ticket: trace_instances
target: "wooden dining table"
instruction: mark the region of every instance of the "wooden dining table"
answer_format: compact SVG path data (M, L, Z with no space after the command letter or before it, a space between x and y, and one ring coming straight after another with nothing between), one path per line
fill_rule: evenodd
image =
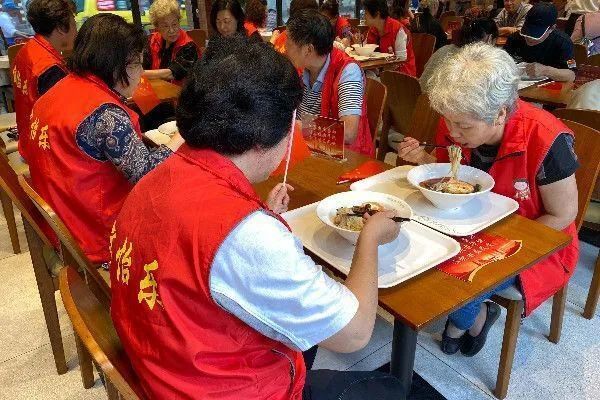
M159 100L164 101L173 101L177 99L181 91L181 86L176 85L165 80L159 79L151 79L149 81Z
M555 89L549 84L555 84L555 82L546 82L548 81L535 84L520 90L519 95L520 98L526 101L538 103L553 108L565 108L571 98L572 93L574 89L574 82L564 82L560 83L560 89Z
M372 70L379 70L377 69L386 70L395 70L402 61L400 61L394 58L395 59L380 59L361 61L358 62L360 66L363 71Z
M544 258L569 244L572 238L562 232L554 230L538 222L513 214L485 229L487 233L517 240L522 240L522 249L510 258L495 262L480 270L472 282L465 282L433 268L391 288L379 290L379 305L394 317L394 324L391 363L391 373L400 379L407 389L411 387L418 332L451 313L470 301L489 291ZM321 200L330 195L349 190L349 184L336 185L336 181L341 174L354 169L366 161L371 159L352 152L346 152L347 160L343 162L312 156L302 162L290 170L287 182L295 188L291 194L290 209L301 207ZM277 176L255 186L257 192L265 199L268 193L282 178ZM311 255L318 263L343 276L340 272L307 250L307 254ZM389 169L388 165L381 163L384 168Z

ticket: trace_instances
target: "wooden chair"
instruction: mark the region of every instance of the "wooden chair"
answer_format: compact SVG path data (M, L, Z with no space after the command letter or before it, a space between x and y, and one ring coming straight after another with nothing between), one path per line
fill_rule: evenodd
M600 67L600 54L595 54L595 55L588 57L587 61L584 63L588 65L596 66Z
M393 127L398 132L402 134L408 134L417 99L421 92L420 84L417 78L395 71L384 71L381 75L381 82L386 86L388 94L383 116L383 123L377 158L383 161L387 152L394 149L389 146L388 139L389 130Z
M67 372L67 368L54 293L59 288L55 279L57 270L60 266L54 263L50 258L53 248L50 241L44 232L44 228L47 224L19 184L17 174L9 164L8 156L0 152L0 184L2 196L6 196L9 202L14 203L21 213L22 217L39 294L50 341L50 345L54 358L55 366L58 374L63 374Z
M376 141L378 131L386 102L387 94L387 88L381 82L367 77L366 82L366 90L367 114L369 125L372 135L374 146Z
M456 12L452 10L448 10L450 11L446 11L442 12L439 18L440 21L448 17L452 17L456 16Z
M350 25L354 28L357 28L359 26L360 22L360 20L356 18L349 18L348 21Z
M136 400L145 398L138 379L122 346L111 319L109 312L94 295L90 289L81 278L73 267L68 266L62 269L59 275L59 284L61 296L79 342L84 346L86 351L100 368L104 376L109 400Z
M208 35L207 31L200 29L192 29L186 32L188 33L188 34L194 42L198 48L205 48L206 46L206 42Z
M409 130L410 136L422 142L433 143L437 130L440 118L441 118L440 114L431 108L427 93L422 93L418 98L411 121L411 124ZM406 162L398 157L396 162L396 166L408 164Z
M435 50L436 37L432 35L424 33L414 33L411 35L413 42L413 49L415 58L417 77L421 76L424 70L426 64Z
M578 200L579 210L575 222L578 231L581 226L594 184L600 169L600 132L584 125L566 120L562 120L575 134L575 151L579 159L580 167L576 173L576 177L578 185ZM524 301L520 292L514 287L499 293L492 297L493 301L507 308L507 316L499 365L496 387L493 394L500 399L504 399L507 393L520 325L520 321L524 306ZM554 295L553 300L549 340L556 344L560 341L568 283ZM596 285L599 285L600 278L595 275ZM598 266L595 274L598 275ZM600 291L596 286L595 291Z
M282 25L277 27L273 30L276 30L280 32L280 33L284 32L287 28L286 29L286 25Z
M582 44L574 44L574 57L577 65L579 65L588 64L587 59L588 61L588 52L586 46Z
M445 32L452 31L457 30L455 29L460 29L464 23L464 18L459 16L447 16L445 17L440 19L440 23L442 27L442 28Z

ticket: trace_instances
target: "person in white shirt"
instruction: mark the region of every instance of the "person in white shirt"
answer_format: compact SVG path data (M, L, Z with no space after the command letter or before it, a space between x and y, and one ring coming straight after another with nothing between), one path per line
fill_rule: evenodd
M507 36L513 33L520 31L525 21L525 17L532 6L519 0L505 0L503 8L494 19L498 27L500 36Z
M565 11L569 14L569 18L565 27L565 33L570 36L573 33L576 21L581 15L594 12L600 11L600 0L569 0L565 7Z

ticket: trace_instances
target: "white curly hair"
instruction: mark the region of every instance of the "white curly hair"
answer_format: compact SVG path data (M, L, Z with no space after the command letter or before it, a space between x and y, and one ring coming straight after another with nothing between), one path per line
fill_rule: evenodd
M180 7L177 0L155 0L152 4L149 9L149 17L150 21L155 28L158 25L160 20L169 16L173 15L180 19L181 13Z

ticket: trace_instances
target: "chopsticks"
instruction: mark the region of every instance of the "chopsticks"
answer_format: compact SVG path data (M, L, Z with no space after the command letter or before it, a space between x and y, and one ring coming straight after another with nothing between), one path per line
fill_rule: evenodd
M392 217L391 219L395 222L405 222L412 221L412 219L411 218L399 217ZM363 217L364 215L365 214L355 213L349 213L351 214L346 214L346 216L350 216ZM370 213L368 213L371 215L374 215Z
M293 140L295 128L296 118L296 110L294 110L293 115L291 130L288 148L287 150L286 161L283 183L284 187L285 187L287 181L287 177L289 166L291 156Z
M448 146L442 145L429 144L425 142L421 142L420 141L419 146L423 147L438 148L445 148ZM392 140L391 143L400 143L401 141L396 140Z

